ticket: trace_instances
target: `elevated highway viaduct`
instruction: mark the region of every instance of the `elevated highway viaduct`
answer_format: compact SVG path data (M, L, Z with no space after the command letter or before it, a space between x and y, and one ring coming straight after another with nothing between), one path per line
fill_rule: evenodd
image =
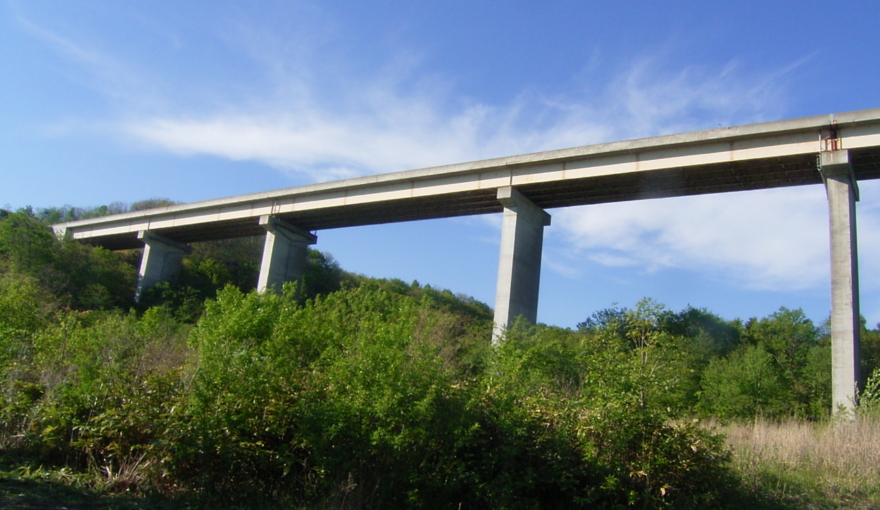
M880 109L874 109L533 153L345 180L179 205L54 225L57 234L112 249L144 248L138 291L176 275L189 243L246 236L265 235L265 244L258 289L279 289L282 283L300 278L304 269L307 247L317 241L314 231L354 226L503 212L501 241L495 310L496 340L517 315L536 321L543 229L551 223L547 209L622 201L751 190L798 185L824 185L828 195L832 269L833 398L835 406L853 407L859 375L859 318L855 214L859 180L880 178Z

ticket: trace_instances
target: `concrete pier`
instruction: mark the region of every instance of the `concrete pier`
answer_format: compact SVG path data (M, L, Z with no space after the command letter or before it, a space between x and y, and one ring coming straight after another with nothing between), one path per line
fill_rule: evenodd
M829 205L830 225L832 304L831 323L832 347L832 406L835 413L842 409L853 410L857 403L857 392L860 382L860 323L855 203L858 199L858 188L847 150L836 150L820 153L820 168L826 187Z
M138 301L143 291L161 281L172 281L176 279L182 267L182 259L193 250L190 246L163 237L150 231L140 231L137 238L145 244L139 272L135 299Z
M317 243L317 237L306 230L299 228L271 215L260 216L259 223L267 231L265 241L261 266L257 288L259 292L264 292L270 289L275 292L280 293L284 283L302 280L306 268L307 260L308 246Z
M494 320L493 342L497 342L502 338L504 331L520 314L532 322L536 322L544 226L550 226L551 216L511 186L498 188L496 197L504 206Z

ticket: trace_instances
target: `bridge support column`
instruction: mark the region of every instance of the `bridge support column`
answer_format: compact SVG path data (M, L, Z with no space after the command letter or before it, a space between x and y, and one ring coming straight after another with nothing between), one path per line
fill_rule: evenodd
M856 404L857 392L860 382L860 322L856 222L856 211L855 204L858 199L858 188L846 149L820 153L820 168L825 184L829 203L830 225L832 305L831 318L832 352L832 397L833 413L841 409L852 410Z
M305 230L285 222L274 216L266 215L260 217L259 223L267 230L263 253L262 261L257 288L260 293L271 289L274 293L281 293L284 282L301 281L305 271L307 263L308 246L317 243L317 237Z
M139 300L141 295L144 290L162 281L172 281L176 279L182 267L182 259L193 250L190 246L163 237L150 231L140 231L137 238L145 244L139 272L135 300Z
M504 207L494 321L493 342L497 342L502 338L504 330L520 315L532 322L536 322L540 277L540 273L544 226L550 225L551 216L512 187L498 188L497 197Z

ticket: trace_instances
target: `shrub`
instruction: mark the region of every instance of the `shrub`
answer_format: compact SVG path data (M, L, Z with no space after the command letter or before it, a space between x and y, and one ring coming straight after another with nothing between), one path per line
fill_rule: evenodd
M704 372L702 390L700 397L700 407L704 413L722 418L747 418L755 416L775 417L784 416L790 413L791 396L780 369L763 345L743 345L727 358L718 358L711 360Z
M875 370L868 379L863 390L859 396L859 404L858 413L864 416L871 416L876 418L880 418L880 370Z
M173 493L195 494L201 506L268 507L554 508L683 507L714 502L725 485L726 455L717 438L688 422L681 422L654 397L651 361L664 343L637 346L609 331L578 332L518 323L499 347L489 346L489 328L473 314L463 324L486 326L482 340L456 320L445 295L400 293L369 282L302 303L291 285L281 295L245 293L230 285L221 290L192 329L180 325L166 307L154 308L142 314L111 312L66 312L30 331L32 387L18 386L14 404L26 418L18 429L44 462L59 462L92 475L92 482L116 491L148 484Z
M164 419L174 405L181 387L179 370L186 355L184 337L164 310L149 310L143 317L115 312L68 312L60 315L60 320L34 336L33 352L27 384L18 384L15 400L19 419L17 433L23 437L20 446L29 448L45 462L65 464L77 470L88 470L103 477L126 471L143 483L145 473L131 473L132 466L144 467L141 461L151 452L162 435ZM114 483L125 484L129 482L114 478Z

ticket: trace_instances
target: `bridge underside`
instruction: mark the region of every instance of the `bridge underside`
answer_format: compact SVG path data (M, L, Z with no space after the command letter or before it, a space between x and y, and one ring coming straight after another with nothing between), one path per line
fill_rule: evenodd
M772 158L607 175L578 179L516 185L518 191L541 209L646 199L753 190L799 185L822 184L816 154ZM475 190L360 204L331 207L277 215L284 221L310 231L366 225L482 214L501 213L503 208L496 197L496 187ZM187 243L242 237L265 235L266 231L259 223L259 216L232 220L157 229L161 235L176 242ZM880 148L849 150L855 179L860 180L880 178ZM84 241L113 250L142 248L143 244L133 232L86 239Z

